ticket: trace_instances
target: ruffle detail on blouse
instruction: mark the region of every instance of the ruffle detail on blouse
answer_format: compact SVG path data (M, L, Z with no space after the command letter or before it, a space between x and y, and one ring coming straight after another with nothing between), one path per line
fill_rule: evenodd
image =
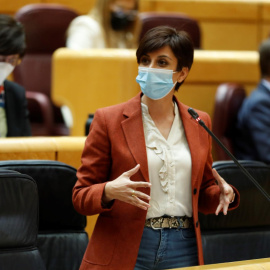
M168 193L169 186L168 175L168 157L169 153L167 147L164 146L164 141L167 145L166 141L159 132L149 114L147 106L144 104L142 104L142 112L145 120L144 123L145 136L146 142L146 146L154 151L158 157L162 160L163 164L159 172L159 177L162 190L166 193ZM159 142L163 142L161 143L159 145Z

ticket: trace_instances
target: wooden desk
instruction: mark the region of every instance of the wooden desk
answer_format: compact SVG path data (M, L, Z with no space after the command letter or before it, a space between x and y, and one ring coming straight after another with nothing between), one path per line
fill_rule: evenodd
M94 113L98 108L115 104L126 101L136 95L140 91L139 86L135 81L138 71L135 54L135 50L106 49L101 50L97 49L78 51L61 48L56 51L53 56L53 66L52 99L58 106L67 105L72 111L74 124L70 134L73 136L80 136L84 135L84 127L89 113ZM192 107L206 111L212 117L213 113L215 93L218 85L224 82L233 82L242 83L249 92L255 87L259 79L258 56L257 52L253 51L244 52L232 51L210 51L200 50L195 52L195 57L193 66L188 77L185 82L176 94L179 99L186 104Z
M264 259L251 260L232 262L228 263L224 263L208 265L191 267L187 267L174 269L175 270L204 270L208 269L215 270L269 270L270 268L270 258L262 258Z

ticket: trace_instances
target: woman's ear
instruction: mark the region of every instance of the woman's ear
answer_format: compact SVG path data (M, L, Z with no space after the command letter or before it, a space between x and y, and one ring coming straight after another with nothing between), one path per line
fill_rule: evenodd
M179 73L179 77L178 75L177 82L179 83L183 82L185 80L189 73L189 68L187 67L183 67L181 71Z

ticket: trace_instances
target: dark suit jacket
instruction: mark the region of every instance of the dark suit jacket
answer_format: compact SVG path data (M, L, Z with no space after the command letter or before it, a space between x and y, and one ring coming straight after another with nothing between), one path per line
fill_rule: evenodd
M142 235L147 211L138 208L130 204L116 200L110 209L102 208L101 199L106 182L117 178L123 173L140 164L140 171L130 178L134 181L149 181L147 155L143 127L141 107L141 97L139 93L137 96L125 103L97 110L93 119L82 156L82 164L77 173L78 179L73 190L73 201L75 209L83 215L89 215L100 214L83 259L80 270L94 269L99 270L104 269L117 270L121 269L133 270L135 265ZM198 219L198 211L208 214L214 212L219 202L220 189L215 183L212 173L211 138L187 112L188 106L177 102L191 154L192 162L192 200L193 216L197 240L199 259L199 263L203 265L203 259L200 227ZM210 118L206 113L199 112L201 117L208 127L211 127ZM143 188L137 189L150 195L150 189ZM239 205L236 199L235 203L231 204L232 209Z
M234 138L234 147L235 155L238 159L263 161L269 164L270 162L270 90L265 87L261 82L256 89L252 92L250 96L245 99L241 108L238 114L237 124L236 129L236 135Z
M4 81L5 99L5 106L7 122L7 127L8 131L7 133L7 137L12 137L31 136L31 130L29 121L28 117L29 115L27 107L27 101L25 95L25 91L23 87L14 82L6 80Z

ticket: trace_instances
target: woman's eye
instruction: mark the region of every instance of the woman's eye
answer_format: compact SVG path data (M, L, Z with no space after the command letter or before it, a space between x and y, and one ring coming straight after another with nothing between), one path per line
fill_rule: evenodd
M159 60L158 63L159 66L164 66L168 65L168 62L165 60Z
M145 58L141 58L140 64L146 65L149 64L149 59Z

